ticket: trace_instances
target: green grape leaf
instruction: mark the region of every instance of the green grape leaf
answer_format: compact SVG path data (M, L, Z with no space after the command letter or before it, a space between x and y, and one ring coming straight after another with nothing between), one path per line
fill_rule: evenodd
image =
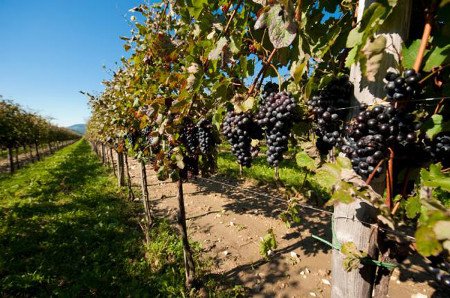
M205 0L186 0L189 13L193 18L198 19L203 9L203 5L205 4L209 1Z
M437 241L436 235L432 228L426 226L418 228L415 234L417 251L421 254L425 256L438 255L442 249L442 246L438 240Z
M305 60L301 63L300 63L296 61L293 62L290 71L290 73L295 82L295 83L299 83L301 81L303 74L307 71L306 64L307 66L307 61Z
M403 45L402 52L402 63L404 68L413 68L417 55L420 45L421 41L422 40L418 39L412 42L409 46ZM426 50L425 54L429 51L427 50Z
M272 5L268 11L261 14L254 25L255 29L260 29L266 27L268 27L269 38L274 47L278 49L283 48L288 46L292 43L295 38L297 34L297 24L293 18L293 14L289 6L283 8L281 4Z
M296 160L297 164L299 167L307 169L309 171L313 171L316 169L317 165L316 161L307 154L307 153L303 151L296 153Z
M437 67L444 64L448 61L449 61L450 48L450 44L445 44L447 45L438 46L434 47L426 58L426 61L423 70L427 72L432 70L435 67Z
M223 49L227 46L228 42L227 38L223 36L218 40L215 48L211 50L211 51L208 56L208 59L213 61L219 59L222 53Z
M337 164L342 169L351 169L352 167L351 160L349 158L341 156L338 156L336 160Z
M252 109L255 103L255 99L254 97L250 97L248 98L242 102L241 107L244 112L248 111Z
M322 187L328 190L331 190L334 184L335 184L339 181L339 177L333 176L335 175L330 175L330 174L327 170L322 167L316 173L314 177L314 180Z
M362 43L363 32L360 32L359 30L360 28L358 27L356 27L352 29L348 35L346 45L347 48L352 48Z
M335 203L336 202L340 202L346 204L352 203L355 199L353 195L355 194L355 193L351 184L343 181L341 181L336 185L335 186L336 189L333 193L330 200L327 202L327 206Z
M358 47L355 47L351 49L348 54L345 61L345 66L348 68L350 68L356 61L357 56L358 52Z
M361 251L357 249L356 245L352 242L346 242L341 244L341 253L345 255L346 256L343 261L343 265L345 270L349 272L358 269L361 263L361 260L367 257L367 253L361 252Z
M438 114L434 114L433 116L424 123L421 129L426 132L426 135L431 139L432 139L438 134L442 132L450 131L450 121L443 122L443 116Z
M420 174L422 183L424 186L435 187L439 187L443 190L448 191L450 191L450 174L446 174L442 173L442 164L438 163L439 164L431 164L428 171L425 169L421 169Z
M421 203L419 196L415 196L408 198L408 200L406 202L406 207L405 205L407 217L411 219L414 218L420 213L422 204Z

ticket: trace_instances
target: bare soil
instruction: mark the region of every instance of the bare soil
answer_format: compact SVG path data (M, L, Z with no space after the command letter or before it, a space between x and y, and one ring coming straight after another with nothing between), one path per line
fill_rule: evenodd
M284 201L276 198L278 189L257 187L247 181L238 181L223 177L214 177L209 180L197 179L184 184L188 231L191 240L201 243L205 259L210 259L212 263L210 270L230 285L244 285L252 297L329 297L331 288L331 248L312 238L312 233L331 241L331 230L329 217L319 211L303 210L302 223L289 229L278 217L287 205ZM389 297L446 297L446 293L435 290L439 287L434 283L431 276L424 272L422 260L419 256L411 256L403 265L395 270L390 283ZM174 219L177 211L177 189L175 183L158 181L154 171L147 168L149 191L154 209L170 218ZM271 227L275 233L278 247L267 260L260 255L260 240ZM139 164L130 158L129 163L133 184L140 185L140 173ZM258 193L274 195L272 199Z

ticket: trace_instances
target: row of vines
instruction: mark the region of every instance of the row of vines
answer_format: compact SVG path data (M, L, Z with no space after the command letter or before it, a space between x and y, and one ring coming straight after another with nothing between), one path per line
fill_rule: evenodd
M46 144L50 152L64 143L70 141L80 138L80 135L68 129L53 125L50 121L35 113L29 112L24 109L20 106L11 101L2 99L0 102L0 146L1 150L7 150L9 165L9 169L12 174L20 165L18 156L19 154L19 149L23 149L22 153L29 153L30 158L39 160L40 156L39 147Z
M184 212L183 181L197 175L207 176L215 173L218 148L227 142L241 167L250 167L255 156L264 154L277 175L285 154L290 147L296 151L298 164L316 176L331 198L327 205L334 206L333 227L333 297L385 296L392 268L406 258L405 247L411 248L429 259L430 269L441 284L449 286L450 218L449 204L450 192L450 56L450 1L390 0L366 1L259 0L247 1L166 0L152 6L143 4L131 10L133 27L130 37L121 37L130 56L121 59L121 65L110 80L104 82L105 90L99 97L88 94L93 114L88 125L88 138L95 144L115 149L120 155L129 154L141 161L145 178L145 164L152 165L160 180L171 179L179 181L179 223L185 251L186 287L195 286L195 270L190 252ZM151 228L152 210L143 178L144 202L148 227ZM414 236L401 237L408 231L414 230Z

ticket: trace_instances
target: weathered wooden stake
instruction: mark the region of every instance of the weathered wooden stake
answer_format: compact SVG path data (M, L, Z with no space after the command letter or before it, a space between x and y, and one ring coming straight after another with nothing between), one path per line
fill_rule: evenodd
M18 169L20 168L19 157L19 148L17 145L15 148L15 160L16 168Z
M121 152L117 152L117 157L118 173L117 178L118 176L118 185L121 187L125 185L124 168L124 154Z
M397 68L399 59L398 54L402 48L402 42L408 35L411 6L411 0L405 0L398 3L389 23L389 28L385 28L383 32L378 32L387 38L387 48L374 82L369 82L362 74L361 68L359 63L352 66L350 73L350 79L354 85L354 100L351 106L361 103L371 105L385 97L383 78L390 67ZM333 241L337 243L352 242L361 250L367 252L371 257L376 257L377 253L374 238L378 232L365 223L376 223L376 209L365 200L357 200L350 204L337 203L334 207L334 213L333 217L335 233ZM334 250L332 258L332 286L331 297L336 298L359 297L372 297L372 292L376 267L364 265L358 270L346 271L343 266L344 257L341 252ZM358 8L358 23L362 18L364 10L375 0L360 0ZM378 193L383 193L383 180L372 182L372 186Z
M147 224L148 228L149 227L153 224L153 219L150 205L148 189L147 177L145 164L144 160L140 162L141 170L141 176L142 196L145 213L145 217Z
M114 175L117 177L115 164L114 161L113 152L112 148L109 148L110 158L111 164L113 171Z
M124 158L126 167L127 179L128 192L128 196L130 200L134 200L135 198L134 193L132 189L132 183L129 169L128 158L127 154L125 154Z
M191 289L195 280L195 266L188 238L186 222L186 218L184 200L183 187L183 183L181 177L178 181L178 201L179 209L177 219L178 224L183 244L184 259L186 279L186 287L189 291Z
M14 171L14 163L13 156L12 147L9 146L7 150L8 150L8 156L10 167L10 173L13 173Z
M102 142L101 147L102 162L104 165L106 161L105 152L105 147L103 143Z
M38 144L39 143L35 142L35 148L36 154L36 158L39 162L40 159L40 156L39 151Z

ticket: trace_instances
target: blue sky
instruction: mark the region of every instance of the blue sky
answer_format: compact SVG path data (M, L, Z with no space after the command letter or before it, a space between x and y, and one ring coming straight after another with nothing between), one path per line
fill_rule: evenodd
M42 0L36 1L0 0L0 94L42 115L54 118L53 123L64 126L85 122L89 116L89 110L86 98L78 91L99 92L103 89L101 81L110 77L109 72L103 68L116 69L115 63L125 54L119 35L129 35L130 28L128 10L142 2L142 0Z

